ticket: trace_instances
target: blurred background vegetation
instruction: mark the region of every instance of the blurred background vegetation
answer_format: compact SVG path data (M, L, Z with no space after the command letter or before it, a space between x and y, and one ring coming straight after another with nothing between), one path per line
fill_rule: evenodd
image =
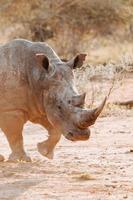
M43 41L48 42L61 57L67 59L79 52L86 52L88 55L85 68L76 73L79 89L88 91L88 102L89 102L100 96L101 92L106 93L104 88L108 87L108 83L107 78L114 81L114 75L116 78L116 73L126 70L130 76L133 69L133 0L27 0L0 0L0 43L4 43L15 38L23 38L35 41ZM129 91L125 99L128 100L133 99L133 92ZM124 97L117 93L116 98L114 101L119 99L118 95L123 101ZM103 84L97 88L97 84L93 84L96 80ZM129 81L129 83L125 88L124 93L128 91L126 88L133 83ZM90 90L92 94L90 96ZM128 82L126 78L126 83ZM88 80L88 84L86 84Z
M15 38L24 38L29 39L35 41L46 41L51 44L56 51L62 56L69 57L73 55L79 51L84 51L91 55L90 61L95 62L104 62L110 59L116 59L120 50L119 55L126 52L127 48L131 49L131 43L133 39L133 0L62 0L0 0L0 43L6 42L8 40ZM112 46L114 47L112 52Z

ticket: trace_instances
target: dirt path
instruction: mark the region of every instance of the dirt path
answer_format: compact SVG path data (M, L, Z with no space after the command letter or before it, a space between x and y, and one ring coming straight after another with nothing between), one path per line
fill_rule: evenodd
M133 117L110 117L108 118L101 118L92 130L92 135L90 141L73 143L62 138L56 149L54 160L50 161L40 156L36 149L36 143L44 139L45 136L43 128L29 123L26 125L24 130L25 134L25 147L33 159L33 163L0 163L0 200L114 200L120 200L124 199L133 200L133 125ZM0 134L1 139L0 148L0 152L7 156L9 152L7 143L3 134Z

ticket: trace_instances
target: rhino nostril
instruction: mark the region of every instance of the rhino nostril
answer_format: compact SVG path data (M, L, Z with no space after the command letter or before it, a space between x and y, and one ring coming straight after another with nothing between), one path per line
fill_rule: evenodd
M69 136L72 136L73 138L73 133L69 132Z

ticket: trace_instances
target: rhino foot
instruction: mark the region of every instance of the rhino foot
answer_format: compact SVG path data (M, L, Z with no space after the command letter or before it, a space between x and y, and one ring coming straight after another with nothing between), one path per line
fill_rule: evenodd
M48 158L49 159L53 159L54 155L54 154L53 150L48 151L50 150L46 147L48 146L45 146L44 142L42 143L38 143L37 146L39 153L44 156Z
M31 162L31 158L24 153L20 154L16 153L11 153L8 159L9 162L20 162L18 161L23 162Z
M4 158L1 154L0 156L0 162L3 162L4 160Z

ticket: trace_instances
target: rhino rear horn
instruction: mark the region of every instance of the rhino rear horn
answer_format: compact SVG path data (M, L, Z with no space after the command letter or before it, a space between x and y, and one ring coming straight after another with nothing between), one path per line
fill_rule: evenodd
M85 102L85 99L86 93L83 93L83 94L75 96L72 98L72 105L75 106L83 106Z
M49 65L49 60L47 56L44 55L46 54L41 53L37 53L36 56L37 63L39 67L43 67L46 71L48 71Z

